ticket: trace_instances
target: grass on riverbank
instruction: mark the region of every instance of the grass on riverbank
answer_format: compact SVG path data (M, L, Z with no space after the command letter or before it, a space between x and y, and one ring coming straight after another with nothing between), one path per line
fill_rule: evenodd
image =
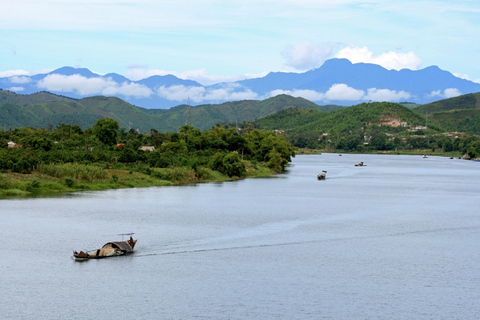
M194 183L230 181L241 179L237 177L229 177L205 167L198 167L194 170L186 167L174 168L149 168L146 173L120 169L104 169L98 166L92 165L62 164L64 165L46 165L40 166L30 174L23 174L11 172L0 173L0 198L21 197L40 195L45 195L63 192L87 191L141 187L162 186L180 185ZM246 166L247 172L244 178L266 176L274 174L270 169L260 164L247 162Z
M415 149L405 150L401 149L397 150L379 151L360 152L354 151L347 151L328 149L315 149L299 148L296 153L297 155L302 154L317 154L326 153L363 154L381 154L404 155L428 155L432 156L455 157L460 157L464 155L457 151L455 152L445 152L441 150L437 151L432 151L432 149Z

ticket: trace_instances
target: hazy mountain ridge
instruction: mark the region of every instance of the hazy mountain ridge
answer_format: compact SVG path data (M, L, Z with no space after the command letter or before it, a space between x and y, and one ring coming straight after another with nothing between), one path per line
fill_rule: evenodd
M22 127L46 128L50 126L54 127L60 123L69 124L77 124L83 128L90 128L99 118L107 117L117 120L121 127L129 129L138 129L143 132L148 132L151 128L160 131L175 131L181 126L187 123L187 105L180 105L170 109L146 109L134 106L127 102L115 97L96 96L77 99L63 97L48 93L39 93L28 95L20 95L0 89L0 125L3 129ZM191 107L191 125L202 129L208 129L219 123L229 123L251 121L290 107L310 108L322 110L322 107L302 98L296 98L284 95L260 101L250 100L229 102L218 105L203 105ZM328 106L328 110L335 106Z
M176 131L181 126L188 123L187 116L187 108L190 108L190 124L203 130L208 129L219 123L238 123L255 121L261 119L260 124L270 123L265 128L284 129L281 121L286 121L298 131L328 131L330 127L324 127L326 122L333 123L346 122L354 130L363 122L378 122L374 113L366 111L376 105L364 103L362 109L357 106L345 107L332 105L320 106L306 99L283 95L263 100L249 100L235 101L218 104L207 104L196 106L181 105L168 109L147 109L134 106L127 102L115 97L95 96L79 99L75 99L44 92L27 95L19 95L8 91L0 90L0 127L5 128L28 127L45 128L61 124L77 124L84 128L91 127L100 117L108 117L117 120L122 128L137 129L145 133L152 129L160 131ZM388 108L397 110L394 115L405 120L415 114L415 121L408 121L417 124L427 121L431 124L436 124L447 131L454 131L480 133L480 92L438 101L412 109L395 103ZM285 112L275 115L280 111L289 109L315 110L319 112L303 112L299 114ZM369 116L363 116L362 121L356 121L357 114L351 110L363 110L362 113ZM294 115L296 120L284 120ZM341 109L342 112L329 112Z
M419 104L429 103L441 99L471 93L480 92L480 84L457 77L450 73L435 66L431 66L420 70L388 70L378 65L365 63L352 63L345 59L330 59L318 68L302 73L272 72L263 77L228 83L222 83L206 86L191 80L184 80L172 75L156 75L138 81L134 81L112 72L101 76L85 68L63 67L48 73L31 76L17 76L0 78L0 88L23 94L29 94L41 91L46 91L78 99L95 95L114 96L140 107L147 108L166 109L182 104L202 105L209 104L221 104L228 101L263 100L282 93L297 97L303 97L318 104L330 104L348 106L370 101L409 101Z

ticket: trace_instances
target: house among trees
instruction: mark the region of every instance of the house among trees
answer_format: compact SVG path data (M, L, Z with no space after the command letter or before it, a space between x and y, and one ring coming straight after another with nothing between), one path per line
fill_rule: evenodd
M145 151L154 151L155 149L155 147L153 146L140 146L139 149Z
M14 143L16 142L10 141L8 143L8 148L22 147L22 145L18 144Z
M400 127L398 126L404 127L408 126L408 124L407 122L403 122L399 119L395 118L389 120L383 121L379 124L383 125L387 125L393 127Z

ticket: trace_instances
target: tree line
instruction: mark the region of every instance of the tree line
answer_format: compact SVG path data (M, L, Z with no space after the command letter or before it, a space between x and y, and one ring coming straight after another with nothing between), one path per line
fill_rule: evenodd
M442 122L434 121L429 121L426 127L427 119L419 114L396 103L379 102L381 103L366 103L351 107L329 112L296 108L284 110L251 123L240 124L244 127L248 126L266 130L280 130L291 144L299 148L304 148L326 150L337 150L345 152L407 151L420 149L446 153L456 153L473 158L480 158L480 137L473 132L468 133L446 132ZM394 126L381 123L386 119L398 119L409 125Z
M80 126L71 124L60 124L55 128L50 130L41 128L37 129L28 127L0 131L0 172L30 173L40 170L45 173L53 171L52 166L65 169L67 163L86 166L99 165L103 168L118 169L140 172L151 175L157 174L161 179L161 174L158 168L186 168L200 180L206 172L216 171L229 177L243 177L246 173L246 163L263 163L274 172L282 172L295 154L295 149L284 137L273 132L254 129L248 132L238 130L219 125L204 131L187 125L180 127L178 132L159 132L153 129L148 133L142 133L132 129L120 128L118 122L109 118L101 118L90 128L83 130ZM77 172L82 167L77 167Z

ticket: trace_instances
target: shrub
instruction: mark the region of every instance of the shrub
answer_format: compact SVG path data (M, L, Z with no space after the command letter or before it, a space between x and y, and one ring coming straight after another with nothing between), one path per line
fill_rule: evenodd
M64 180L65 183L67 187L73 187L75 183L75 180L69 177L65 177Z
M39 189L40 185L40 181L36 179L33 180L27 183L26 190L26 191L33 192L37 191Z
M175 167L173 168L159 168L152 170L152 177L163 180L165 180L177 183L189 183L196 182L196 178L195 173L192 168L184 167Z
M246 171L245 165L237 151L233 151L235 152L228 153L223 159L224 174L228 175L230 177L241 177Z
M106 171L102 168L92 165L86 165L75 163L66 163L64 164L42 164L38 165L37 170L41 173L58 178L71 177L78 180L91 182L98 179L106 179L108 175Z

